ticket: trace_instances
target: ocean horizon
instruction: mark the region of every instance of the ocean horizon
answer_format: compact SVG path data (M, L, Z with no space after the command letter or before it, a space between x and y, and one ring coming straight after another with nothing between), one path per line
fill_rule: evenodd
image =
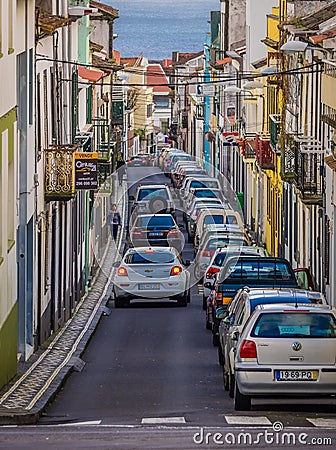
M114 43L114 48L120 52L122 57L136 57L141 53L150 60L160 60L172 57L172 51L188 52L192 53L202 51L206 37L206 33L210 31L210 11L220 9L220 0L172 0L168 2L164 0L105 0L105 3L119 10L119 18L114 21L114 33L119 34Z

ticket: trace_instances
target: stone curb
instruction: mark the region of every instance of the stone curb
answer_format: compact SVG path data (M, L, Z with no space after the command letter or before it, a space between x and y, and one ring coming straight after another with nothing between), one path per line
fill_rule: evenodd
M36 424L47 406L55 397L62 387L67 379L74 369L73 364L67 363L60 371L47 389L37 401L35 405L31 409L19 408L7 408L0 405L0 425L29 425ZM87 330L78 344L71 358L80 358L84 352L97 327L100 320L104 313L104 308L109 300L111 295L112 286L111 281L111 276L106 281L109 285L104 293L105 288L102 289L102 294L104 297L100 297L98 301L102 301ZM123 242L125 235L125 227L123 223L118 244L120 252L120 247ZM127 195L124 201L125 215L127 219L127 207L128 209ZM98 280L99 276L96 276L94 281ZM87 295L86 293L83 297L84 299ZM94 285L93 281L92 288Z

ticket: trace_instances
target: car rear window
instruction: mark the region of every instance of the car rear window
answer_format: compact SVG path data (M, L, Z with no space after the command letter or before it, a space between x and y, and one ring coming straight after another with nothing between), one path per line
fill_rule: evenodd
M206 249L209 251L213 251L221 247L225 247L229 245L233 245L238 246L246 245L246 242L244 238L239 239L239 238L234 237L230 236L226 236L228 237L210 239L207 244Z
M326 313L322 314L317 312L301 312L292 311L288 312L281 312L260 314L260 315L253 328L251 334L254 337L265 337L296 338L336 338L336 322L334 316Z
M173 263L175 258L173 253L165 252L151 252L153 253L145 252L134 253L130 254L125 257L125 264L158 264Z
M232 260L225 270L228 279L237 278L243 278L253 282L253 280L260 281L266 281L270 282L279 280L286 281L293 281L293 275L288 265L283 262L267 261L259 260L247 261L242 261Z
M207 215L204 219L204 225L209 224L222 224L224 223L224 219L223 215Z
M168 194L166 190L167 189L159 188L144 188L146 189L142 189L139 191L138 200L142 200L148 198L146 197L151 197L158 196L168 199Z
M216 198L216 194L212 191L209 189L205 189L203 190L195 191L193 195L197 198Z
M173 218L169 215L165 216L154 216L138 217L137 219L136 226L139 227L151 228L158 227L173 227L175 224Z

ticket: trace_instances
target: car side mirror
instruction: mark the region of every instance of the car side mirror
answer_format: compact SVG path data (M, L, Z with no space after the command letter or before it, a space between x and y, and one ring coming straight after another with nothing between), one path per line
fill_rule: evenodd
M225 321L227 317L228 313L228 311L226 310L221 309L217 309L216 314L216 319L218 319L222 320L223 319Z
M115 267L119 267L120 263L120 261L115 261L114 263L113 261L112 267L117 268Z
M239 337L239 333L237 330L235 331L231 334L231 340L234 341L238 341Z
M132 195L131 195L127 198L131 201L134 201L135 199L136 198Z
M184 266L190 266L191 265L191 261L190 260L186 260L184 264L186 265Z
M229 326L230 326L230 320L231 322L230 317L231 316L227 316L224 320L224 323Z
M184 229L184 224L178 224L179 229Z
M209 281L208 281L204 283L204 287L208 289L213 289L214 285L214 284Z

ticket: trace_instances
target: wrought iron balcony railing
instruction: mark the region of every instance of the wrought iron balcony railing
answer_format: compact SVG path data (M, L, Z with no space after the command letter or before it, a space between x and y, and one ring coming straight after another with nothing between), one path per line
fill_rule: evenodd
M65 201L70 200L75 197L76 193L74 181L74 154L78 149L78 145L53 145L44 150L45 171L44 184L45 201Z
M281 127L281 115L279 114L271 114L269 115L270 125L270 144L274 152L278 152L278 141L280 133Z
M254 162L256 158L256 135L254 134L250 134L245 136L243 140L240 141L241 154L242 154L244 162L247 163Z
M301 197L303 202L307 204L315 204L322 205L323 195L324 169L324 152L322 144L317 140L309 136L303 136L294 138L295 146L295 183L300 192Z

